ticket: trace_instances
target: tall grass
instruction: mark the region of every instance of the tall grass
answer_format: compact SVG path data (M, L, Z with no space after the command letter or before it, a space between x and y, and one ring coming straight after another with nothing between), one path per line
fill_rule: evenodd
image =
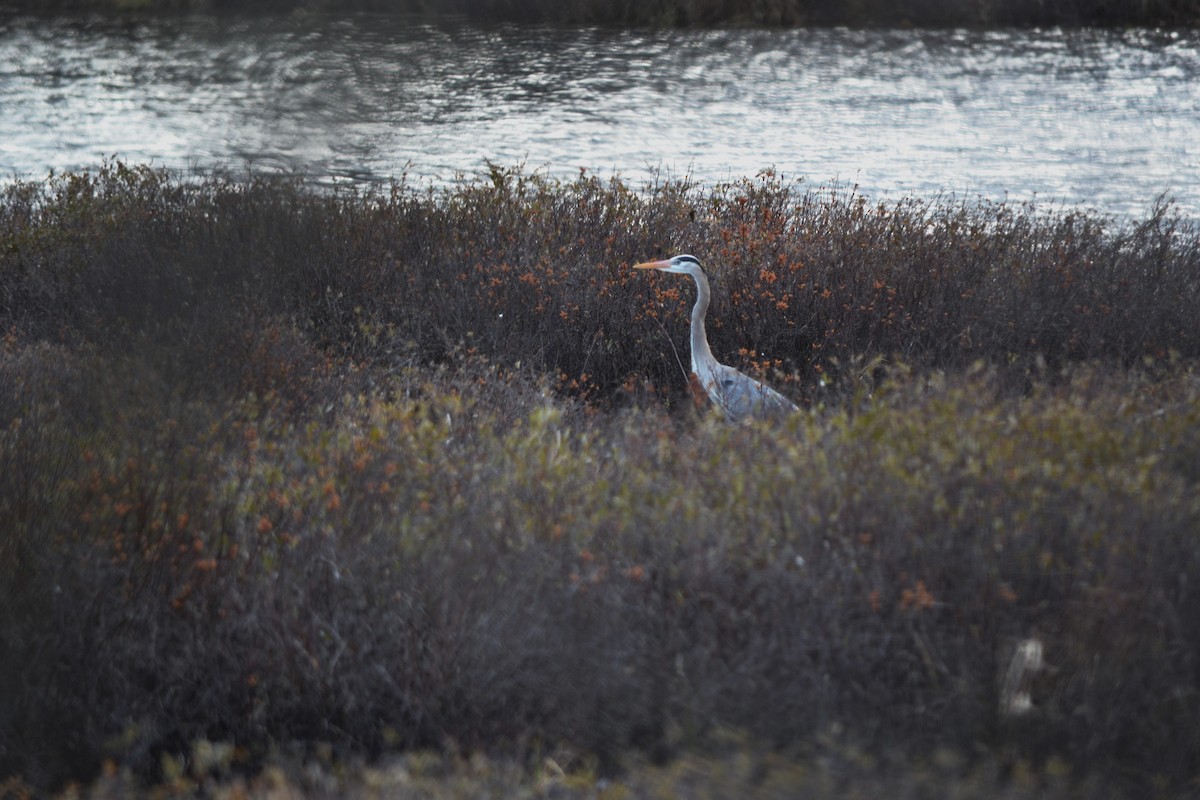
M571 752L610 776L649 759L668 772L636 771L638 785L684 787L672 763L726 770L729 730L764 760L760 775L811 787L814 773L783 764L824 763L834 782L884 769L919 794L930 766L954 778L1004 787L1028 764L1062 777L1061 796L1179 790L1200 775L1200 541L1200 382L1194 321L1200 237L1164 203L1147 220L1123 225L1076 211L937 199L878 205L844 187L808 187L767 176L709 188L674 179L637 189L585 175L567 184L504 168L444 191L397 186L379 194L315 193L292 181L181 180L146 168L115 165L6 189L0 207L0 681L0 774L40 789L93 776L107 760L149 781L205 781L209 766L246 771L287 751L358 759L431 748L536 764L545 752ZM671 343L685 360L689 285L629 272L632 260L685 249L701 255L714 273L713 348L727 359L772 378L807 409L778 426L729 426L693 409ZM1046 652L1019 713L1006 704L1004 684L1020 642L1033 640ZM713 785L745 786L740 766ZM230 746L214 763L207 742Z
M1122 223L1072 209L944 198L877 204L847 186L807 186L768 174L709 188L674 178L637 188L587 175L566 184L519 170L501 169L443 192L397 184L382 192L321 194L286 181L214 179L188 185L151 170L115 164L101 170L8 187L0 216L4 250L0 322L16 336L80 340L125 350L134 339L160 352L171 378L220 386L271 383L302 394L315 389L272 372L303 366L306 376L344 367L323 360L345 356L353 364L439 363L463 353L550 376L578 396L607 406L620 401L634 385L669 394L681 391L693 288L680 278L634 273L628 266L639 258L690 250L706 264L715 290L708 331L718 357L748 371L772 375L802 400L870 376L864 367L891 358L919 370L963 368L981 360L1022 382L1038 370L1096 360L1120 364L1200 356L1200 332L1192 312L1200 303L1200 236L1164 201L1145 220ZM235 367L254 349L267 361L247 375Z

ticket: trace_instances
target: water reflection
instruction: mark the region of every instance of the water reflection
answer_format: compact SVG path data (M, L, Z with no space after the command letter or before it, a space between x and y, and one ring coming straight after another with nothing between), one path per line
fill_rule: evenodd
M842 30L665 32L438 25L411 19L356 14L344 17L193 17L68 25L19 20L0 27L0 172L30 176L91 164L108 154L180 168L221 166L302 172L324 180L384 180L401 172L438 183L493 163L527 163L558 175L573 175L581 167L636 179L659 167L713 182L773 167L786 175L857 182L871 196L940 192L1050 198L1140 215L1159 192L1172 192L1188 212L1200 214L1200 35L1195 32L861 31Z

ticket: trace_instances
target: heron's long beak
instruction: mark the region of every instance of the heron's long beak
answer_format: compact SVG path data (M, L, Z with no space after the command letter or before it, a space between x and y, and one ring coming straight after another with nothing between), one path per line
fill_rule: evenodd
M671 262L668 258L664 260L652 261L635 264L633 269L665 269L671 266Z

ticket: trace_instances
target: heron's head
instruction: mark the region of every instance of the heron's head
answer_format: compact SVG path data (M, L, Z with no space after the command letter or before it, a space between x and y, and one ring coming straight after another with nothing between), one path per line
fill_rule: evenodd
M654 269L662 271L692 275L692 276L703 275L703 270L698 259L691 255L681 254L668 259L634 264L634 269Z

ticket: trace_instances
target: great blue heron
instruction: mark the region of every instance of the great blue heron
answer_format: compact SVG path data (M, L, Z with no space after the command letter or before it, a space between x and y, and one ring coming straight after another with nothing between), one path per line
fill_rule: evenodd
M705 332L705 318L711 297L709 283L700 262L692 255L683 254L667 259L636 264L634 269L653 269L692 276L697 286L697 299L691 313L690 336L692 370L713 403L733 422L753 417L769 417L797 411L796 405L771 388L729 366L719 363L712 354Z

